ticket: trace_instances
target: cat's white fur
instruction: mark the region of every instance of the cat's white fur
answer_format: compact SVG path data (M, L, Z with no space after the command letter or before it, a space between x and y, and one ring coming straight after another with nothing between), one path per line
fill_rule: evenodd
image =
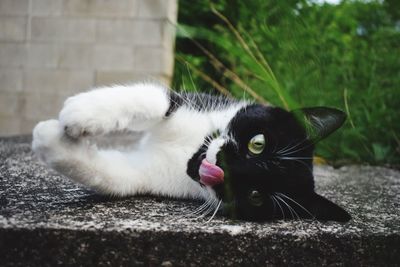
M164 117L169 107L169 93L167 89L159 85L148 83L140 83L128 86L117 86L100 88L71 97L66 100L57 120L50 120L41 122L34 128L32 148L39 157L54 169L76 181L106 194L119 195L132 195L142 193L146 193L176 197L206 199L213 195L213 191L192 180L186 173L188 161L204 141L204 137L217 130L224 131L229 122L239 109L243 107L246 103L240 103L226 107L220 107L213 111L195 111L187 105L181 106L170 117ZM145 131L145 135L136 149L128 151L121 151L108 149L100 149L87 140L87 136L100 135L124 130L137 131ZM217 152L224 142L224 137L212 141L206 154L209 161L215 163Z

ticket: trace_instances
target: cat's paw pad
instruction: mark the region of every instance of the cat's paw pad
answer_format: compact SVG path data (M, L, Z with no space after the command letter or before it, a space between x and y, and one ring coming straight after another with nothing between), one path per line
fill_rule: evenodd
M94 135L97 133L99 133L99 131L92 131L87 127L85 128L82 124L76 123L65 123L64 127L63 128L66 135L74 139L78 139L80 137Z

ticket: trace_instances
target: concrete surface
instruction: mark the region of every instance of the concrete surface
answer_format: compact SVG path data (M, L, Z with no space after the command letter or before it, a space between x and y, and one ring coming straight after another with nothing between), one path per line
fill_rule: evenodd
M346 208L353 215L353 220L345 224L331 222L303 221L277 221L265 223L253 223L228 220L217 216L213 221L207 224L205 220L184 217L201 203L141 196L122 199L103 197L60 176L39 163L31 153L29 137L0 139L0 266L91 266L225 266L270 266L292 265L299 266L400 266L400 172L389 168L362 166L348 166L337 169L322 167L316 168L316 183L318 192Z

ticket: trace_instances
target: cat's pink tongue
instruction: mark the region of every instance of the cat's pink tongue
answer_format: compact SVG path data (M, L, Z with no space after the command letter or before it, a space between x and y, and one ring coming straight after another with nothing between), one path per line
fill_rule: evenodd
M209 186L213 186L224 182L224 171L219 167L209 162L205 159L203 159L199 169L200 181L202 183L205 185Z

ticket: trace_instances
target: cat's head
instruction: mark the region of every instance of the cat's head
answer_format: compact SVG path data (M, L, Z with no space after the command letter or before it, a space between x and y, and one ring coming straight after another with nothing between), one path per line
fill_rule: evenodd
M197 163L192 171L196 172L200 182L214 189L218 198L222 200L222 210L229 217L257 221L278 218L315 218L321 220L349 221L350 216L345 210L314 192L313 163L314 144L324 138L341 126L345 120L345 114L341 111L335 109L322 107L306 108L289 112L279 108L254 104L240 110L232 120L226 130L216 136L203 149L196 159Z

